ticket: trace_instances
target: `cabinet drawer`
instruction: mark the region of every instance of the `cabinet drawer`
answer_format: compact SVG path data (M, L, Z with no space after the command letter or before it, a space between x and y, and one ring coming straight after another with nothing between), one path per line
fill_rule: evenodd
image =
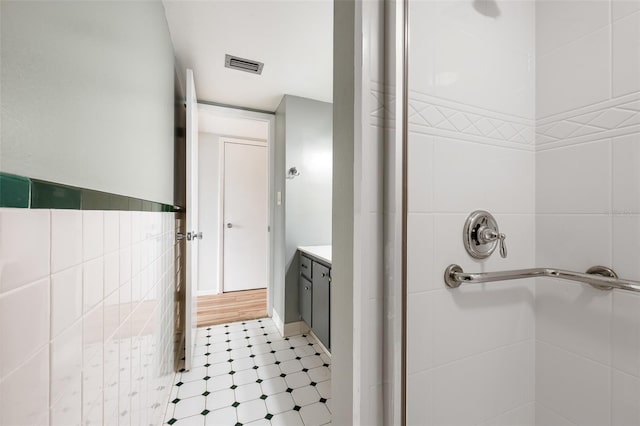
M304 255L300 255L300 273L304 276L310 280L312 279L312 260Z

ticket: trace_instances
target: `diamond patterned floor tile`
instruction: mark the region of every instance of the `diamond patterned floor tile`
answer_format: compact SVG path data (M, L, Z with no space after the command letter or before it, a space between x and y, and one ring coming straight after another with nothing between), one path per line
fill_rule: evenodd
M191 371L183 371L176 376L165 418L166 424L209 426L244 425L265 426L297 426L323 425L331 422L330 375L330 358L325 354L312 336L304 335L281 339L271 318L212 326L198 329L197 334L194 367Z

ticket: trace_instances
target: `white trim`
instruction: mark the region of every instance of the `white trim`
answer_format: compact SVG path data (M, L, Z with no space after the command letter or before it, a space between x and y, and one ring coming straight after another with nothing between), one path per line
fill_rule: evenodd
M272 310L272 318L281 337L285 337L284 334L284 324L282 320L276 310L274 310L276 309Z
M205 296L217 295L221 293L218 290L214 289L208 289L206 290L198 290L196 293L196 297Z
M317 343L325 353L325 354L331 358L331 354L330 352L324 345L311 329L309 329L308 333L312 336L314 337L317 342Z
M306 323L303 321L299 321L295 322L284 324L284 336L282 337L287 337L299 335L308 333L310 330Z

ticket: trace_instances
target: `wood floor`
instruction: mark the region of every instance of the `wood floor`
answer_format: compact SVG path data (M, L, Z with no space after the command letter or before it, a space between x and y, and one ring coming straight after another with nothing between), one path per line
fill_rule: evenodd
M224 293L216 295L202 296L198 296L197 317L198 327L238 321L254 319L266 317L266 289L260 289L256 290L250 290Z

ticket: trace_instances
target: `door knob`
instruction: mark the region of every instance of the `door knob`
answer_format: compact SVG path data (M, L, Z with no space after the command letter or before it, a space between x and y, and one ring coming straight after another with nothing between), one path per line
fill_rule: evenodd
M233 228L233 224L232 223L228 223L227 222L226 227L230 229L231 228Z

